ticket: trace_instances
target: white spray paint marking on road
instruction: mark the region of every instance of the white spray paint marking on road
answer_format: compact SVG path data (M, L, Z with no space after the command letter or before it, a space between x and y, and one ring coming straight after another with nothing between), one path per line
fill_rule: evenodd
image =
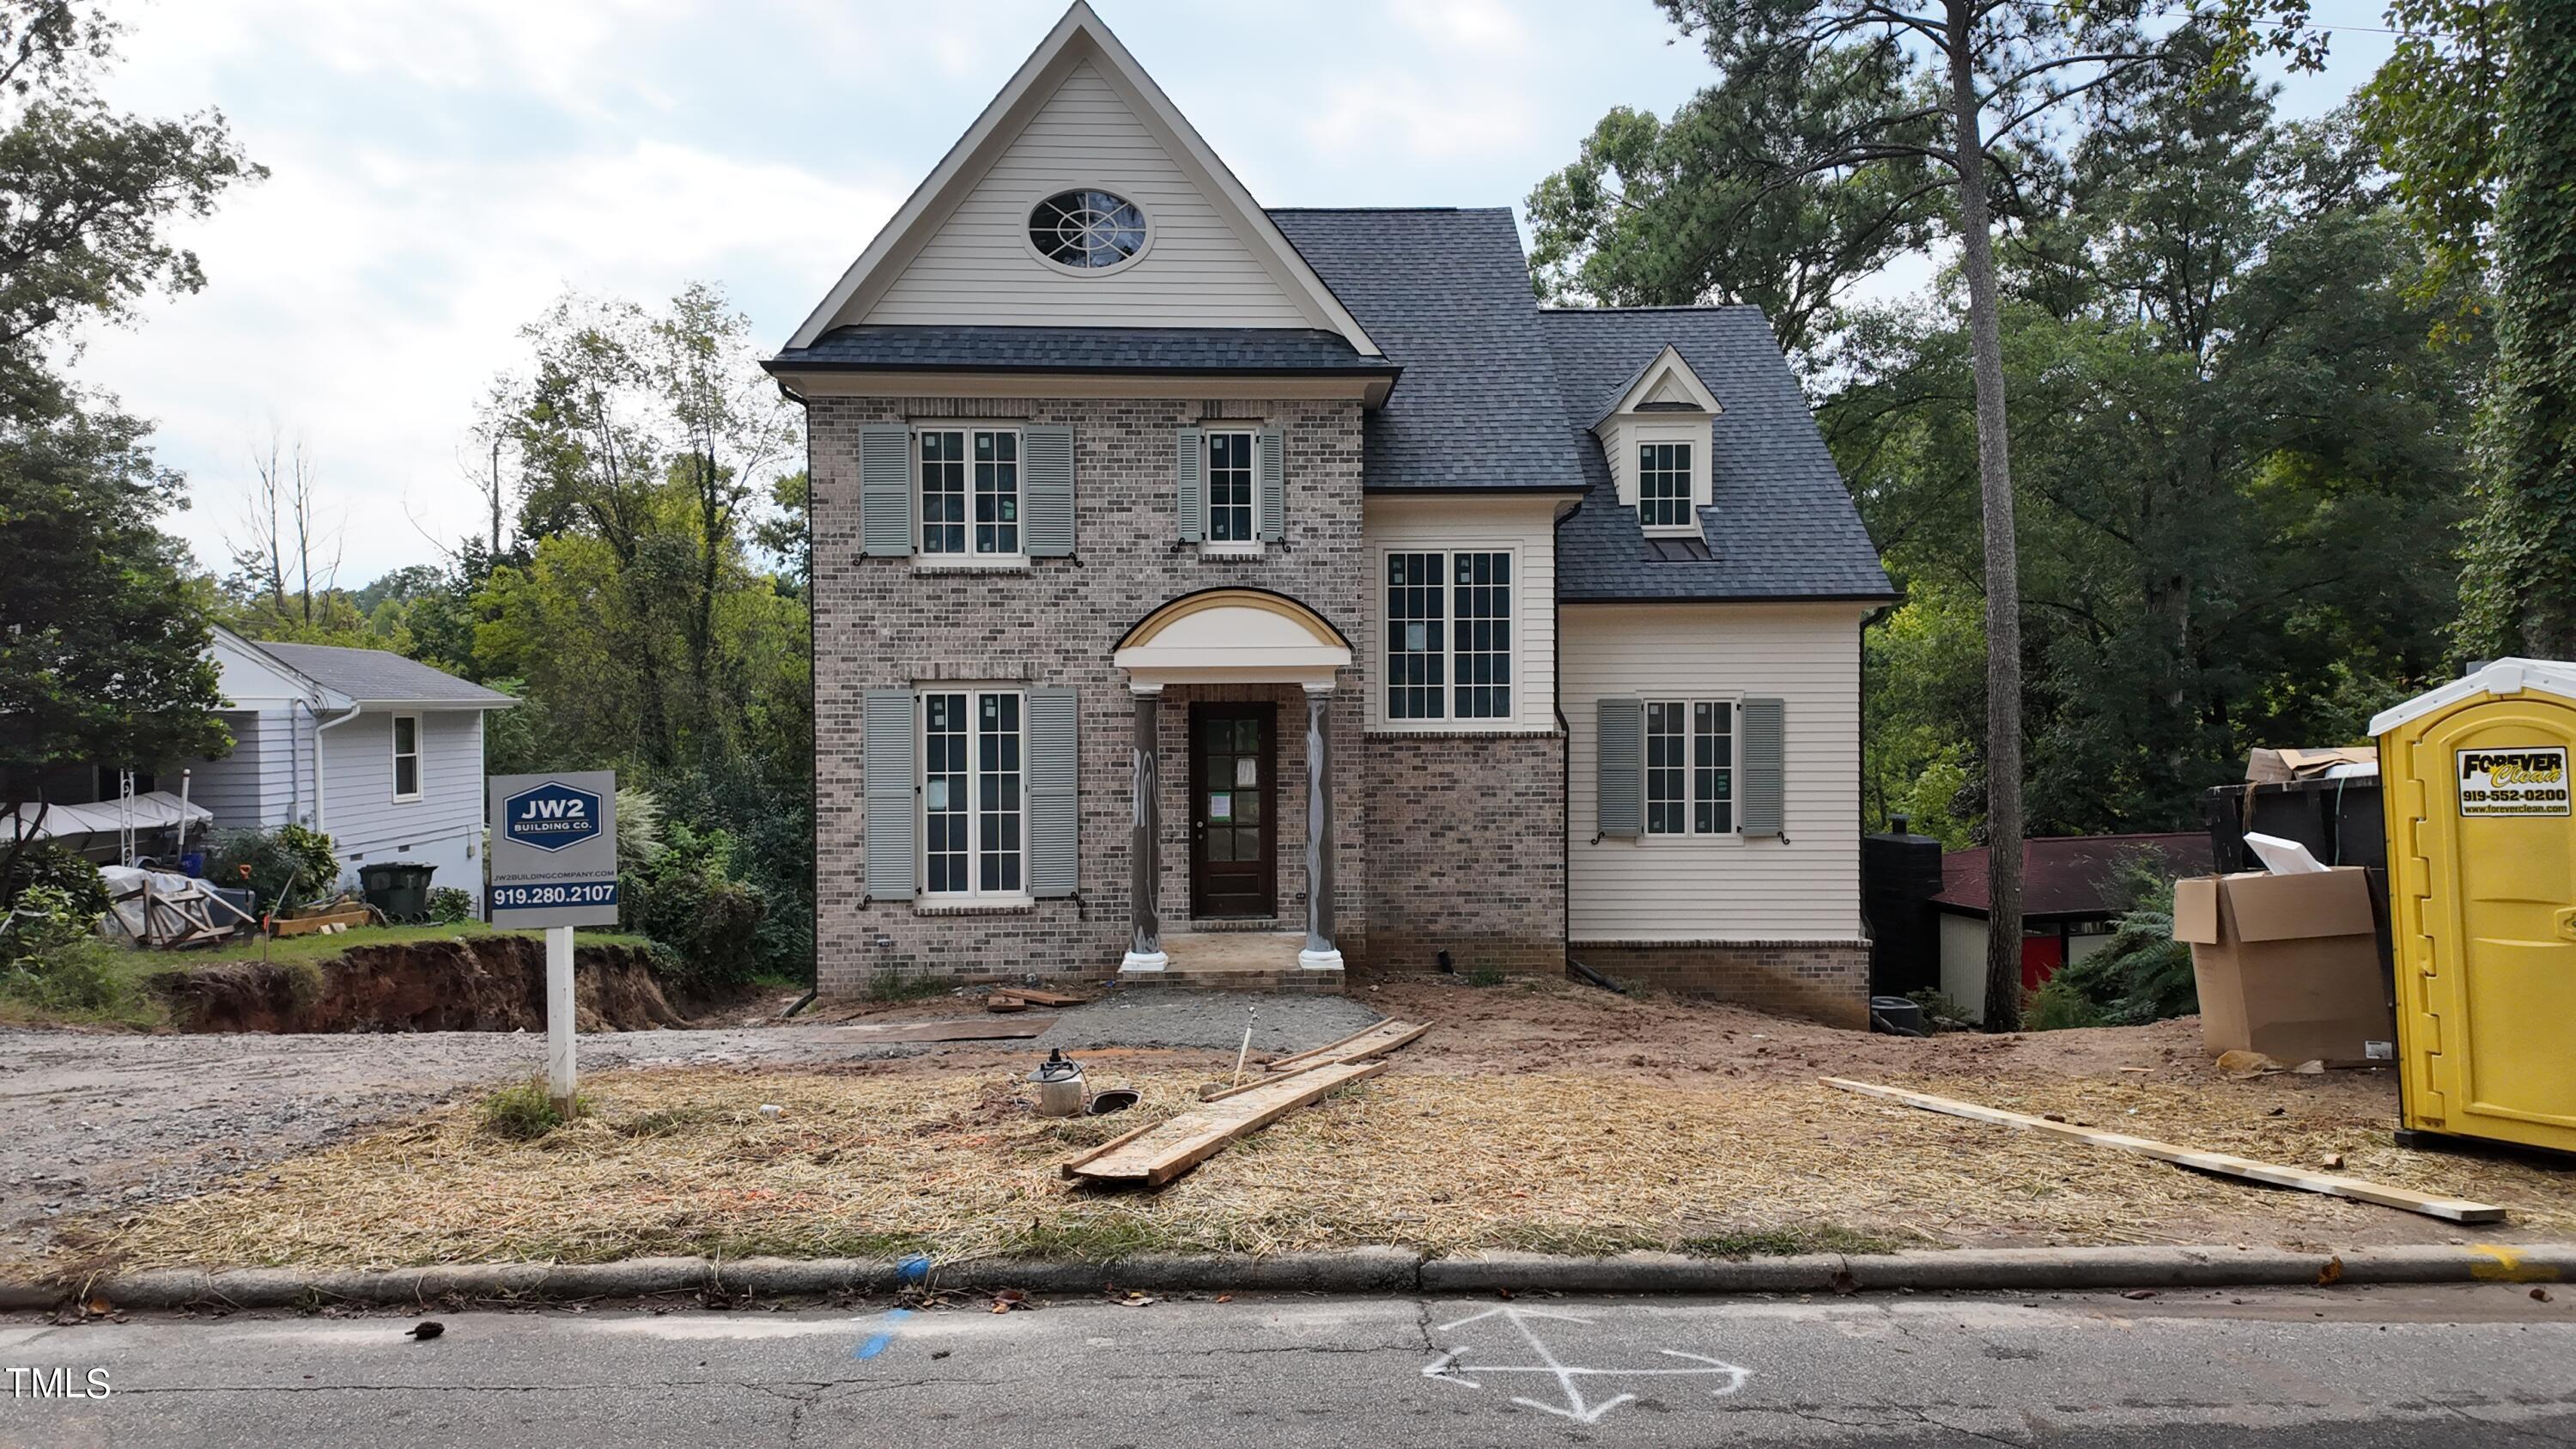
M1588 1400L1580 1388L1579 1379L1682 1376L1725 1380L1709 1391L1714 1398L1738 1392L1751 1375L1748 1369L1705 1356L1668 1348L1657 1351L1669 1358L1688 1361L1692 1366L1629 1368L1575 1366L1563 1363L1530 1325L1532 1320L1551 1320L1590 1326L1596 1321L1582 1316L1502 1306L1437 1326L1435 1332L1447 1333L1490 1318L1502 1318L1514 1327L1540 1362L1523 1366L1462 1363L1469 1351L1466 1347L1451 1348L1421 1370L1424 1377L1481 1389L1482 1381L1469 1375L1539 1374L1554 1377L1565 1401L1560 1405L1514 1395L1511 1402L1588 1425L1597 1424L1605 1414L1637 1397L1625 1391L1596 1404Z

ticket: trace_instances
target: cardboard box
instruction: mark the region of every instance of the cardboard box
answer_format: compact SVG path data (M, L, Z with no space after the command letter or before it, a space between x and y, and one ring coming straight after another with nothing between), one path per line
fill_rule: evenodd
M2175 886L2174 937L2191 945L2206 1048L2214 1055L2233 1050L2253 1050L2293 1065L2310 1060L2357 1061L2372 1056L2371 1045L2394 1040L2394 1022L2379 969L2372 902L2364 869L2340 866L2320 873L2278 876L2260 872L2181 880Z
M2250 783L2283 783L2324 776L2337 765L2361 765L2376 770L2378 763L2377 745L2308 749L2255 748L2249 755L2244 779Z

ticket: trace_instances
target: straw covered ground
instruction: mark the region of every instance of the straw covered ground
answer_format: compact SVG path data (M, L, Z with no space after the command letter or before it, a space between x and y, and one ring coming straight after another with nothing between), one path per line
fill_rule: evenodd
M1411 1019L1458 1019L1396 1055L1394 1069L1281 1120L1156 1194L1094 1191L1059 1178L1067 1156L1191 1103L1196 1085L1232 1065L1201 1052L1094 1053L1091 1084L1138 1086L1145 1102L1127 1115L1049 1122L1027 1111L1022 1060L990 1052L819 1069L670 1069L608 1073L585 1081L594 1112L533 1142L508 1141L483 1126L471 1099L253 1175L216 1192L92 1222L57 1251L92 1263L383 1266L502 1260L590 1261L659 1253L1098 1257L1147 1250L1275 1251L1365 1244L1599 1252L1646 1246L1715 1254L1960 1245L2246 1242L2312 1246L2576 1236L2576 1173L2512 1160L2410 1153L2391 1146L2388 1073L2232 1082L2174 1044L2189 1024L2054 1046L2074 1067L2019 1046L1921 1043L1894 1060L1887 1038L1862 1038L1719 1009L1561 998L1551 988L1514 1007L1500 993L1427 993L1400 1003ZM2167 1140L2313 1167L2340 1153L2348 1173L2427 1191L2484 1198L2516 1210L2506 1229L2469 1229L2387 1209L2203 1176L2158 1163L1927 1113L1822 1087L1815 1069L1858 1061L1850 1074ZM1511 1017L1533 1012L1580 1036L1593 1011L1649 1011L1696 1028L1633 1066L1580 1059L1498 1067L1480 1059Z

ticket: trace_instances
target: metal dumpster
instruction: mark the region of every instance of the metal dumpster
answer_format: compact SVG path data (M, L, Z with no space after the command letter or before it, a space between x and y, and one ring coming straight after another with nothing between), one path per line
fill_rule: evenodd
M2576 663L2506 658L2380 714L2370 724L2379 741L2390 861L2390 917L2394 936L2404 1136L2440 1133L2576 1152L2576 814L2571 814L2569 765L2576 752Z
M404 861L362 864L358 871L363 896L368 903L384 913L389 921L425 921L429 918L428 901L430 882L436 868L430 864Z

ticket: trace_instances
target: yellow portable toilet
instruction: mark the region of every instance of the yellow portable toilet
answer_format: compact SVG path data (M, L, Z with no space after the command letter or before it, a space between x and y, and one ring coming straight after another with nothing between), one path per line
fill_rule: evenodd
M2569 762L2576 753L2576 663L2505 658L2380 714L2369 725L2379 744L2386 822L2405 1144L2417 1133L2482 1138L2576 1153L2576 815L2571 815Z

